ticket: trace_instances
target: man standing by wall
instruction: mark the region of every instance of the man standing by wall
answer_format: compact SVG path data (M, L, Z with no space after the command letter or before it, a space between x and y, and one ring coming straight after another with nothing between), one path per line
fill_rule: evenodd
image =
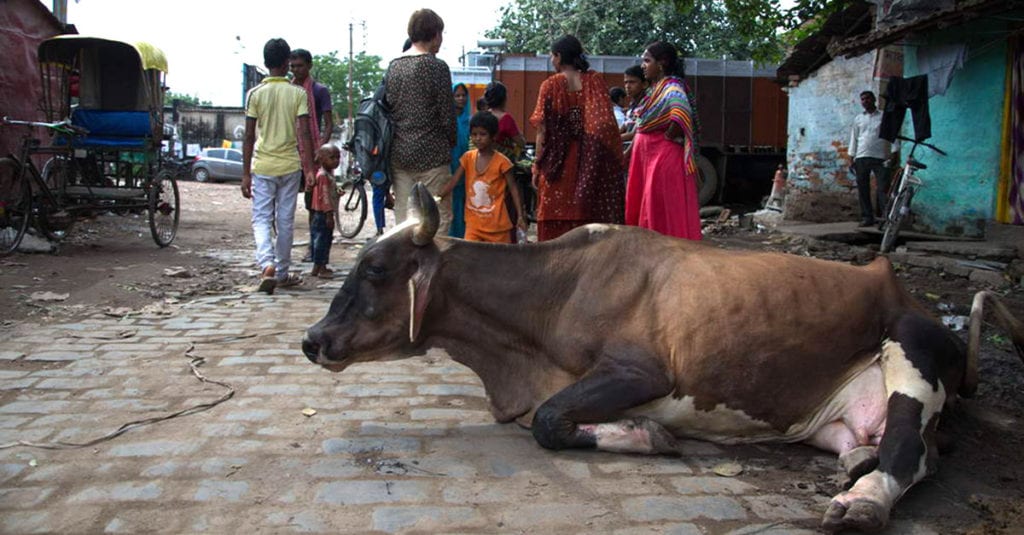
M310 135L313 141L312 146L303 146L301 136L299 150L303 162L314 160L312 156L319 146L329 143L333 128L332 104L330 94L327 87L315 81L309 74L312 67L312 56L310 52L304 49L294 49L289 56L288 67L293 76L292 83L301 87L306 91L308 108L310 113L309 124ZM311 190L305 188L304 197L304 205L307 211L310 227L312 227ZM303 261L312 261L312 234L309 247ZM315 176L317 170L315 166L304 170L306 176Z
M456 136L456 128L450 69L443 61L435 57L442 43L443 20L431 9L421 9L412 14L407 29L412 45L403 55L391 61L385 77L387 102L391 105L394 125L394 137L391 151L396 220L399 224L407 218L408 199L415 182L422 182L434 196L438 195L451 177L449 166ZM439 203L440 219L439 235L446 235L451 219L450 200Z
M286 287L301 283L301 278L289 272L296 200L304 168L313 168L312 154L307 155L311 161L302 161L297 148L299 141L311 147L313 140L310 135L308 97L303 89L289 83L286 77L290 47L284 39L269 39L264 48L264 61L270 75L247 94L245 133L243 144L243 172L241 188L242 196L253 199L252 224L256 248L256 261L262 273L258 291L272 294L277 286ZM277 240L271 243L272 222L276 223ZM306 175L306 185L311 186L315 175Z
M864 91L859 95L864 112L855 117L849 147L849 154L853 158L851 169L856 178L861 216L861 227L874 226L876 215L885 209L890 180L890 166L893 155L889 142L878 137L883 113L876 106L876 98L872 91ZM877 203L873 209L872 205L870 176L873 172L875 176Z

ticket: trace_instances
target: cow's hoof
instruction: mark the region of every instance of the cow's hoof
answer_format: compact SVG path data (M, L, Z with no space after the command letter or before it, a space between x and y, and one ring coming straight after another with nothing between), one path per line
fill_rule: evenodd
M644 417L638 417L633 420L635 427L643 430L648 433L651 447L651 453L672 456L682 456L681 446L677 439L661 425L651 419Z
M858 499L845 504L833 499L822 520L822 528L828 531L836 531L849 529L868 532L881 530L887 524L889 510L879 504L870 500Z
M849 490L852 486L859 478L875 469L878 465L878 457L877 448L873 446L861 446L840 455L839 460L849 479L843 490Z

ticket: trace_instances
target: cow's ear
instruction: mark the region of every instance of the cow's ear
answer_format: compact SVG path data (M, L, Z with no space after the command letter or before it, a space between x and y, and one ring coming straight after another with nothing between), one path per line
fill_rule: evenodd
M421 183L416 183L410 195L409 204L415 218L419 221L418 225L414 228L412 237L414 245L423 246L432 243L439 226L439 210L429 190Z
M411 343L415 343L423 323L426 309L429 302L431 284L437 269L438 262L420 263L416 272L409 278L408 286L410 314L409 323L409 335Z

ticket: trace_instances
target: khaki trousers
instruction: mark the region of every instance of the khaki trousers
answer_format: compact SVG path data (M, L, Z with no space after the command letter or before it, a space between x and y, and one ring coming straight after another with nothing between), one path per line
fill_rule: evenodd
M450 181L452 175L447 164L423 171L415 171L398 168L393 168L393 186L395 197L395 213L396 223L400 224L408 218L409 199L413 186L418 182L423 183L433 196L437 196L445 185ZM447 236L449 227L452 217L450 196L442 200L438 205L440 216L439 228L437 232L437 236Z

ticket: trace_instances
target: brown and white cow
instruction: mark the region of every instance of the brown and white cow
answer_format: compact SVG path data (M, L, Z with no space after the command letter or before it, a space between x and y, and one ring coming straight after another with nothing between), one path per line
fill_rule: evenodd
M503 246L435 238L439 212L426 189L416 186L410 203L419 214L365 248L323 319L308 330L302 348L311 361L337 373L356 362L405 358L438 346L481 377L497 420L530 426L537 442L546 449L589 448L621 452L677 454L676 436L726 443L803 442L837 453L853 485L833 499L823 519L824 529L878 529L886 524L892 505L909 487L936 469L935 430L943 407L976 387L976 355L982 303L991 302L1024 359L1024 328L991 294L979 293L972 314L969 347L929 315L902 289L884 257L862 267L790 255L722 250L626 226L588 225L552 242L526 246Z

